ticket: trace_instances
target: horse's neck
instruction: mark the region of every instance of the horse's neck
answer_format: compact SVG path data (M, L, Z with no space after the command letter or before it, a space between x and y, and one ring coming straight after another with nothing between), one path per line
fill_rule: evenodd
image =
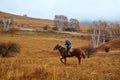
M64 50L65 52L65 48L61 46L61 48L59 48L59 52L62 53L63 53Z

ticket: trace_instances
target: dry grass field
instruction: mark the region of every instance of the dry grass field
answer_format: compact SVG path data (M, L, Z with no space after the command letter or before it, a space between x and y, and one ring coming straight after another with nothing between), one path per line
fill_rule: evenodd
M71 58L67 58L67 64L65 65L63 64L59 61L60 57L59 52L57 51L53 51L54 46L57 44L64 46L65 36L66 35L58 35L34 34L26 34L18 33L12 37L8 34L0 34L0 42L9 42L9 41L17 43L21 46L21 52L11 57L7 57L7 58L0 57L0 80L119 80L120 78L120 51L110 51L109 53L101 52L96 52L94 56L93 54L90 58L82 59L81 64L78 64L77 58L73 57ZM87 44L88 40L73 36L69 36L69 40L70 39L72 43L72 47L79 47Z

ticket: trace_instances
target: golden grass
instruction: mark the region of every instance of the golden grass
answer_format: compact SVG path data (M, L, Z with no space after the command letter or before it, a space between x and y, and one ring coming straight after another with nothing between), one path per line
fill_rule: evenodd
M59 52L57 51L53 51L53 48L57 43L62 45L63 47L65 38L64 35L58 35L54 36L46 35L39 35L31 34L33 35L25 34L17 34L12 37L10 35L6 34L0 34L0 40L1 42L5 42L12 41L20 44L21 46L21 53L13 57L5 58L0 57L0 80L118 80L120 77L120 53L118 52L112 52L108 53L100 52L90 58L82 59L81 64L79 65L77 60L78 59L74 57L72 58L67 58L67 64L65 65L63 64L59 61L60 57ZM79 47L86 44L88 40L83 39L71 36L70 38L73 47Z

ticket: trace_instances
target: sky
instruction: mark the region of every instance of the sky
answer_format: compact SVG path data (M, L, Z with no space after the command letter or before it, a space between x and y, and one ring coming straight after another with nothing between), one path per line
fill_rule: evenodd
M46 19L54 19L54 16L57 15L64 15L68 17L68 19L73 18L75 18L81 21L87 20L88 21L101 20L118 22L119 21L120 23L120 0L1 0L0 3L0 11L1 11L14 14L21 15L27 14L30 17Z

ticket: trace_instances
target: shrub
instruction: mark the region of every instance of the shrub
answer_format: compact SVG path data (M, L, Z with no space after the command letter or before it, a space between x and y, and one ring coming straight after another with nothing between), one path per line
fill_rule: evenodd
M91 46L83 46L82 48L85 52L88 58L89 58L92 53L96 52L96 49Z
M58 30L58 28L57 27L53 27L52 30Z
M10 35L11 33L12 38L16 31L16 28L12 27L13 28L10 28L8 32L9 32Z
M108 43L107 42L104 46L104 50L105 52L109 52L109 51L111 47L112 46Z
M50 28L48 27L50 26L47 25L43 26L44 31L45 30L48 30Z
M19 53L20 51L20 46L16 43L9 42L7 43L0 43L0 55L1 53L2 57L5 57L10 56L11 53Z
M0 33L3 33L3 30L0 25Z
M65 31L76 31L75 28L69 27L71 28L65 28Z

